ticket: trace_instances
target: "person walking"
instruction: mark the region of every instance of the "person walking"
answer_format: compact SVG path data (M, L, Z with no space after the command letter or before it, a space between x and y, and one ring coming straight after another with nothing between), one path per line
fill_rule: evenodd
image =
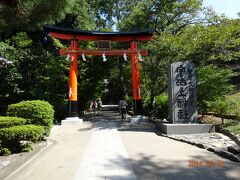
M98 111L101 112L102 110L102 102L100 97L97 102Z
M119 103L120 114L123 121L124 120L126 119L127 108L127 104L128 105L125 99L123 98L122 98Z
M95 116L97 105L96 101L94 99L91 104L91 107L94 113L94 117Z

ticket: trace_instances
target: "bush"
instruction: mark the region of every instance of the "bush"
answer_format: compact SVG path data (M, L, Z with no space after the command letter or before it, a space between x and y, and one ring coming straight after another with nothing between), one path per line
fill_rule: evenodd
M240 119L240 92L230 95L226 96L226 100L228 103L230 107L227 113L230 114L235 115L238 120Z
M213 102L208 103L210 104L210 108L215 112L220 115L220 116L222 120L222 124L224 124L224 119L223 115L226 115L230 108L230 107L229 103L224 99L226 98L219 98L217 99Z
M11 152L8 148L4 148L0 147L0 156L4 156L12 154L11 153Z
M6 115L19 117L27 119L27 123L29 124L33 124L38 125L45 126L46 130L47 135L48 134L53 124L54 116L54 112L53 108L48 102L44 101L36 100L32 100L34 101L23 101L19 103L10 105L8 108L7 113L8 114Z
M31 142L36 142L42 140L45 132L44 127L40 126L32 125L23 125L21 126L15 126L7 128L4 128L0 129L0 139L1 147L9 149L12 152L18 152L22 151L22 149L26 147L26 144L21 143L24 141Z
M164 93L160 94L161 95L155 97L154 100L155 102L154 104L155 108L154 106L155 112L155 116L159 118L167 118L168 116L168 97L166 93Z
M146 115L151 116L149 117L162 118L160 119L166 118L167 120L168 116L168 98L167 93L163 93L157 96L156 95L152 101L151 98L148 94L145 99L144 104L143 104Z
M27 120L23 119L24 118L13 117L5 116L7 117L0 116L0 128L6 128L14 126L23 125L25 124Z

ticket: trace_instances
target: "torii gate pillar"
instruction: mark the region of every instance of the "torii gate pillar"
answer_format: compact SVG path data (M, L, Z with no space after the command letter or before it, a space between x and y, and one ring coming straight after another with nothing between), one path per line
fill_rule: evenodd
M76 52L71 52L70 55L70 69L69 86L69 91L68 95L69 105L69 117L78 117L78 102L77 87L77 83L78 65L78 55ZM71 42L70 46L71 50L75 50L76 51L78 48L78 42L75 40L71 40Z
M133 101L134 111L134 115L141 115L143 114L143 110L141 96L141 92L140 75L139 65L138 54L136 53L132 53L131 56L132 74L132 78L133 96ZM132 41L130 45L132 51L137 52L138 52L137 43L134 41Z
M69 52L70 56L70 67L69 84L68 103L68 117L64 120L61 121L61 125L71 125L75 124L78 125L82 123L83 121L83 119L79 119L78 114L78 103L77 84L78 66L78 53L76 52L78 49L78 41L74 39L71 39L70 42L70 49L71 51Z

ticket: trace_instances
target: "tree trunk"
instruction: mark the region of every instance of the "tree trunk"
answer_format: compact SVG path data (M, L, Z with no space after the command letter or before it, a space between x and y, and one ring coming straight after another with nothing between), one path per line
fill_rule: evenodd
M223 125L224 124L224 120L223 116L221 116L222 124Z

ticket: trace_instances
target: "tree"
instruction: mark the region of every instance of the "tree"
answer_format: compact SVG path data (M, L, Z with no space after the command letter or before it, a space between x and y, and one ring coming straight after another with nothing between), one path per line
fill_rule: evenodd
M89 1L89 3L95 13L95 19L98 31L99 30L111 30L115 25L115 28L119 29L119 27L123 22L126 17L132 12L132 8L138 4L138 3L144 1L142 0L130 0L132 1L124 0L107 0L109 1L103 0L97 0L93 1Z
M36 1L32 0L18 0L13 6L9 6L5 4L0 3L0 32L3 33L3 31L7 35L11 35L15 32L22 31L33 31L37 28L40 28L44 24L52 24L61 20L65 17L66 13L70 11L74 6L77 0L60 0L56 1L40 0Z
M217 112L221 111L219 109L223 108L222 98L220 101L219 99L224 97L224 96L233 92L233 85L230 84L229 81L230 78L233 74L231 69L222 69L212 66L205 66L203 67L199 67L197 70L197 92L199 111L200 109L202 116L208 110L209 106L209 104L213 104L215 106L216 102L217 104L215 108L216 109L217 107Z
M182 28L187 26L191 24L206 23L210 18L214 17L214 13L209 9L202 7L202 0L179 0L181 1L175 0L170 1L168 0L152 0L148 1L144 0L139 2L136 6L133 7L132 11L124 20L122 25L120 29L128 30L151 29L157 30L159 32L163 32L167 30L175 34ZM201 11L201 16L200 14Z
M21 93L21 91L19 87L19 83L21 82L22 78L21 74L18 71L18 60L16 60L16 59L20 53L19 52L18 50L11 46L9 41L5 41L7 42L0 42L0 55L7 59L13 61L13 65L6 66L8 67L6 68L0 68L0 103L1 101L0 108L0 113L4 113L6 110L8 102L14 102L16 96Z
M239 39L239 20L229 20L223 19L220 24L207 25L201 25L187 26L175 35L168 31L165 31L160 34L156 34L151 42L149 42L147 48L150 49L150 54L145 60L144 64L142 64L143 84L143 98L150 97L151 105L155 97L167 90L167 73L168 65L177 61L189 61L194 63L199 68L200 72L203 66L202 72L205 70L209 72L208 76L204 76L205 80L213 81L228 87L227 80L232 74L230 70L226 70L224 75L218 74L214 68L220 67L228 69L231 62L236 63L239 58L239 46L240 48ZM204 100L204 94L209 90L207 90L200 94L200 104L203 104ZM211 63L215 65L206 69L203 68ZM201 76L196 80L202 81ZM202 87L209 87L206 83ZM212 75L214 76L215 80L211 79ZM221 81L222 75L225 81ZM214 97L214 90L211 96ZM208 72L204 72L203 75Z
M56 25L61 27L68 28L78 29L89 30L96 30L96 24L95 11L94 7L92 7L90 3L93 1L84 0L78 1L74 0L76 1L73 1L73 5L71 6L69 11L67 11L65 16L62 20L57 22Z
M22 100L31 100L36 99L45 100L51 103L54 107L59 116L63 115L58 112L62 112L63 106L67 104L66 97L67 97L68 81L66 74L68 71L67 61L62 58L60 59L53 56L40 46L34 46L32 40L28 37L26 33L20 32L10 39L5 42L0 42L0 52L4 57L13 61L13 65L12 65L5 69L1 69L0 73L0 77L1 83L0 90L1 106L6 107L0 112L3 113L6 109L7 105L18 102Z
M145 62L141 64L141 71L143 99L149 97L152 105L154 98L166 91L167 85L167 67L171 62L180 61L190 61L195 63L198 67L213 63L217 66L224 66L226 61L231 62L236 62L239 58L239 20L230 20L216 17L213 12L203 8L201 0L175 0L169 1L165 0L161 1L153 0L134 0L130 2L125 0L98 0L94 1L86 0L79 1L73 0L48 1L44 0L37 1L29 0L24 1L20 0L8 7L6 4L0 4L0 30L2 43L0 41L0 54L14 61L14 65L2 71L1 82L7 82L0 87L4 90L0 91L1 98L5 98L5 104L24 99L34 99L38 98L46 100L52 103L60 112L67 103L67 97L69 65L63 56L63 58L53 56L52 51L56 51L56 47L52 46L48 51L44 49L40 42L42 35L41 26L47 23L63 27L96 30L111 31L115 25L115 29L128 31L132 30L155 29L159 32L155 34L153 41L141 47L150 49L150 56L145 58ZM103 79L107 77L110 81L109 87L115 99L122 91L122 86L126 91L126 95L131 97L131 67L130 63L119 63L116 59L112 61L102 62L100 57L87 57L88 62L81 62L81 57L79 57L79 92L80 108L85 109L88 105L90 99L100 97L103 93ZM80 48L96 48L96 44L92 42L88 43L84 42L79 43ZM67 42L54 41L55 45L68 46ZM121 76L124 80L124 85L122 85ZM125 48L126 44L121 44L120 46ZM113 48L118 47L113 43ZM198 15L199 12L205 15Z
M224 123L224 115L226 115L226 114L229 110L230 109L230 105L228 103L225 99L226 98L220 97L222 98L218 98L213 102L209 103L209 106L211 106L211 109L219 115L220 115L222 122L223 125Z

